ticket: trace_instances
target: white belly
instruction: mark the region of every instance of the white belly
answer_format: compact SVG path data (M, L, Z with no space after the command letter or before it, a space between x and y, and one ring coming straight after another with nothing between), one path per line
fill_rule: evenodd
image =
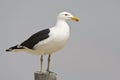
M52 42L45 44L41 46L41 44L39 47L39 45L35 47L35 51L37 51L39 52L35 54L51 54L59 50L64 47L64 46L66 42L67 41L56 42L52 41Z
M37 54L51 54L63 48L65 45L69 37L68 35L64 36L60 36L58 37L57 35L57 39L55 36L51 36L51 38L49 38L39 43L34 47L34 51L37 51L36 55Z

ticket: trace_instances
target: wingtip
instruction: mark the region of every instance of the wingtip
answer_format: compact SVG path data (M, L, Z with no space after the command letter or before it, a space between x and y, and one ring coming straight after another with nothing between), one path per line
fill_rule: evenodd
M11 49L7 49L4 51L9 52L11 51Z

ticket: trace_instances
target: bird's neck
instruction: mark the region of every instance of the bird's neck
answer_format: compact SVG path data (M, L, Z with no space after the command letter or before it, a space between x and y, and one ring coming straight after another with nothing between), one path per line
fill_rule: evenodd
M56 25L54 26L59 27L63 27L61 26L65 27L69 27L66 21L64 20L57 20Z

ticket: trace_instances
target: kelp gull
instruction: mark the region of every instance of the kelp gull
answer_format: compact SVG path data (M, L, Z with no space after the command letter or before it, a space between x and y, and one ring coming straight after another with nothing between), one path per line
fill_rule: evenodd
M22 52L20 51L30 53L37 55L41 55L40 61L41 63L41 71L42 71L43 55L47 54L48 56L48 60L47 71L50 72L49 68L50 64L50 60L51 54L59 50L64 47L69 38L70 34L70 29L68 24L67 23L68 20L74 20L78 22L79 20L78 18L74 16L70 13L66 12L63 12L59 13L57 17L57 21L55 26L51 28L45 29L34 34L29 38L20 44L9 48L10 49L6 49L7 52Z

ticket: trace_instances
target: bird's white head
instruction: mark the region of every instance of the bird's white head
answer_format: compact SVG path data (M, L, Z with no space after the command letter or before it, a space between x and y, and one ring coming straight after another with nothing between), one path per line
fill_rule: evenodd
M72 13L66 12L61 12L60 14L59 12L57 19L59 20L63 20L68 21L69 20L73 20L78 22L79 20L80 19L76 17L71 14Z

